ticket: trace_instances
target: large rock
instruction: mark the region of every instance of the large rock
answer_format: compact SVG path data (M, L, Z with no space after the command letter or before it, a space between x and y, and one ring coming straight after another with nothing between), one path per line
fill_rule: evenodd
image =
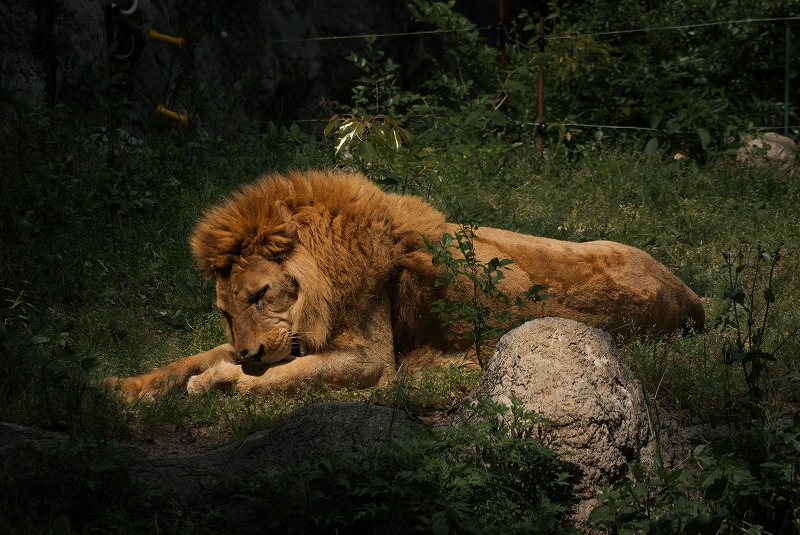
M633 461L649 461L652 455L650 429L641 387L630 371L618 358L615 344L610 334L574 321L560 318L543 318L528 322L506 334L499 342L483 378L469 399L490 398L509 405L513 397L554 423L545 428L549 444L557 451L568 454L567 459L582 467L583 477L574 490L582 501L575 515L579 522L587 517L599 488L607 486L626 474L627 464ZM468 419L470 410L468 402L456 417L456 421Z
M187 455L150 457L139 462L134 471L143 479L157 485L166 486L168 490L190 501L202 491L210 490L222 481L253 475L270 466L284 466L310 459L325 451L350 452L357 446L373 446L391 437L398 429L416 425L406 413L387 407L362 403L341 403L315 403L302 408L279 426L253 434L241 440L210 451Z
M767 132L760 136L743 139L742 146L737 152L737 160L749 164L766 165L776 168L783 176L787 175L796 167L798 158L798 149L796 143L792 139L773 132Z
M350 451L357 446L371 447L393 436L396 430L418 425L406 413L387 407L362 403L319 403L303 407L279 425L253 434L229 444L207 451L176 455L152 454L138 447L122 445L122 448L136 459L133 469L135 475L154 486L164 489L189 502L200 499L223 482L255 474L266 467L287 465L311 459L327 450L342 452ZM0 459L19 455L19 448L30 447L41 449L69 439L66 435L0 422Z

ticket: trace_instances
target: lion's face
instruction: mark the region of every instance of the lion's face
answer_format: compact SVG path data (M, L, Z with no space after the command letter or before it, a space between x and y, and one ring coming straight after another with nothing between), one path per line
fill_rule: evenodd
M301 354L301 343L293 329L293 312L298 299L298 283L286 270L282 264L255 255L239 259L231 268L229 272L216 274L217 305L225 319L229 341L234 348L236 357L240 362L257 361L268 364L290 359Z

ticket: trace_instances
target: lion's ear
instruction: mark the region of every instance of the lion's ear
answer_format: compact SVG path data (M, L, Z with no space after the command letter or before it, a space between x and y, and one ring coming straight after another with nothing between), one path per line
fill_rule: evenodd
M275 211L283 222L283 228L281 232L284 236L292 241L292 243L296 244L298 240L297 233L297 228L292 218L292 212L286 204L282 201L278 200L274 204Z

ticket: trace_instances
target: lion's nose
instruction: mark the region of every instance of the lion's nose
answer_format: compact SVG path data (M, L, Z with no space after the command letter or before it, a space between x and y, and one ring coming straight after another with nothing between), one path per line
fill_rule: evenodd
M244 362L252 360L257 360L260 355L263 351L264 347L262 343L255 352L250 351L250 349L246 348L242 349L239 353L239 362Z

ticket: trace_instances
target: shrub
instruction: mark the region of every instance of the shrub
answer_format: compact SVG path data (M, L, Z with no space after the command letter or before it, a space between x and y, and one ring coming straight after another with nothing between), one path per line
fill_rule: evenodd
M253 478L236 493L235 499L251 506L254 515L240 520L252 532L311 533L330 533L338 531L357 533L409 533L421 530L434 533L561 533L573 531L567 520L575 468L560 459L536 438L538 425L544 420L515 402L510 409L487 400L477 408L478 422L462 426L408 432L371 450L362 449L340 453L329 452L316 459L284 468L269 469ZM262 504L282 504L288 498L291 502L265 512Z
M524 304L523 298L519 296L513 301L498 286L504 276L504 271L511 269L512 260L493 258L485 263L476 256L473 240L477 226L463 225L455 233L455 237L445 232L440 242L434 242L423 235L424 244L431 254L434 266L443 268L435 283L436 286L450 286L461 298L453 301L441 299L433 302L431 311L438 315L445 327L456 322L465 322L469 327L468 335L474 339L476 357L482 369L488 364L483 357L484 346L489 340L498 338L505 332L529 319L518 311ZM533 285L525 293L525 298L532 302L542 301L546 296L539 293L546 288L541 285ZM459 252L454 256L451 249Z
M150 489L131 475L133 458L117 445L80 435L63 442L37 446L24 446L13 456L6 457L0 464L0 525L4 533L86 533L95 532L140 533L161 530L165 532L180 533L181 520L174 503L164 493Z

